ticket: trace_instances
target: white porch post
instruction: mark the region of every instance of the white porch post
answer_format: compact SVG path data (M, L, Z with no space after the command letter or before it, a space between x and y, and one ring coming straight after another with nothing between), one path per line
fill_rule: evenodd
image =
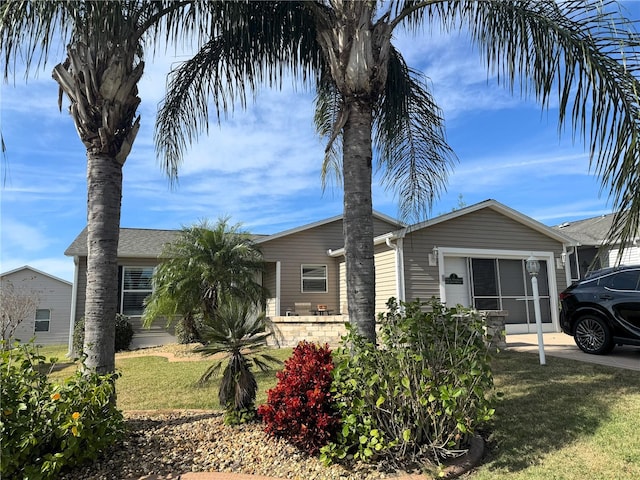
M276 289L275 296L276 294L275 303L275 316L281 316L281 262L276 260L276 279L275 277L276 285Z

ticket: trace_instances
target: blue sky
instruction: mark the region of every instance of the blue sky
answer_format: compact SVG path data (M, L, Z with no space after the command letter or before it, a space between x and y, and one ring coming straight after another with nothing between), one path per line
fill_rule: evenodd
M158 102L162 99L166 74L177 57L148 58L140 87L142 127L124 169L121 227L172 229L225 215L254 233L273 233L342 213L342 190L329 186L323 193L319 176L324 146L313 130L313 94L287 84L282 91L264 89L246 111L238 109L220 125L212 124L208 134L189 150L179 172L179 184L172 190L154 154L153 129ZM450 176L446 190L434 204L430 217L451 211L462 200L467 206L491 197L549 226L611 212L607 189L601 192L600 181L589 169L589 160L582 143L572 144L570 131L559 139L556 108L543 111L535 101L513 96L485 70L479 55L472 52L463 36L399 37L394 42L411 66L422 69L431 80L434 97L444 112L448 140L459 160ZM20 74L14 81L0 86L0 122L8 153L2 161L0 263L1 272L28 265L72 282L74 261L62 253L86 225L86 155L65 105L61 114L57 107L57 85L50 77L51 68L63 58L59 55L36 77L26 83ZM399 206L393 195L374 183L374 209L395 217ZM640 18L640 2L625 2L632 18Z

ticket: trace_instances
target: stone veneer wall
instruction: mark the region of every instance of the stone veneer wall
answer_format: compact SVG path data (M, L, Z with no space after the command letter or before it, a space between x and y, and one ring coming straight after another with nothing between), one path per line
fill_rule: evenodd
M486 328L486 334L489 338L489 346L492 351L497 351L506 349L506 318L508 315L508 311L504 310L488 310L479 312L485 322Z
M327 343L333 347L338 346L340 340L346 333L345 323L348 322L348 316L342 315L321 315L317 316L285 316L271 317L271 320L276 328L276 334L280 347L293 347L297 346L299 342L305 340L309 342L322 344ZM274 340L271 336L268 340L268 345L276 345Z
M328 344L332 347L338 346L341 338L346 334L345 323L349 321L347 315L324 315L320 316L286 316L270 317L276 329L276 336L281 347L296 347L300 341L306 340L313 343ZM482 311L479 312L486 324L486 334L491 337L490 346L493 350L506 348L505 329L505 322L508 311ZM267 343L272 346L277 343L270 337Z

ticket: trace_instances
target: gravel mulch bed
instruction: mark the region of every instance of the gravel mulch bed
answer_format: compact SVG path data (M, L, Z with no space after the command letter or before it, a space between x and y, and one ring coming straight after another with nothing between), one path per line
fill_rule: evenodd
M93 464L68 472L62 480L106 480L137 479L146 475L166 475L179 473L216 471L254 474L286 479L323 480L374 480L397 477L404 471L382 471L383 467L354 463L347 467L339 465L326 466L318 459L304 454L283 440L268 436L260 423L233 427L224 425L222 413L195 411L173 411L169 412L125 412L128 430L127 438Z

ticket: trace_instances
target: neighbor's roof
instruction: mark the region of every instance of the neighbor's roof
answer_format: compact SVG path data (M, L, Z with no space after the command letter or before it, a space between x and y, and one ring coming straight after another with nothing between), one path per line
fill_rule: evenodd
M68 281L63 279L47 273L32 267L28 265L14 269L0 274L0 277L5 277L23 270L28 270L33 272L50 278L68 285L72 285L72 283Z
M581 245L590 246L599 246L606 243L610 229L612 225L614 213L581 220L563 223L553 227L564 234L576 239Z
M121 228L118 246L118 257L137 258L143 258L158 257L161 253L165 244L175 241L181 230L165 230L149 229ZM63 252L67 256L87 256L88 252L87 243L87 228L85 227L68 248Z

